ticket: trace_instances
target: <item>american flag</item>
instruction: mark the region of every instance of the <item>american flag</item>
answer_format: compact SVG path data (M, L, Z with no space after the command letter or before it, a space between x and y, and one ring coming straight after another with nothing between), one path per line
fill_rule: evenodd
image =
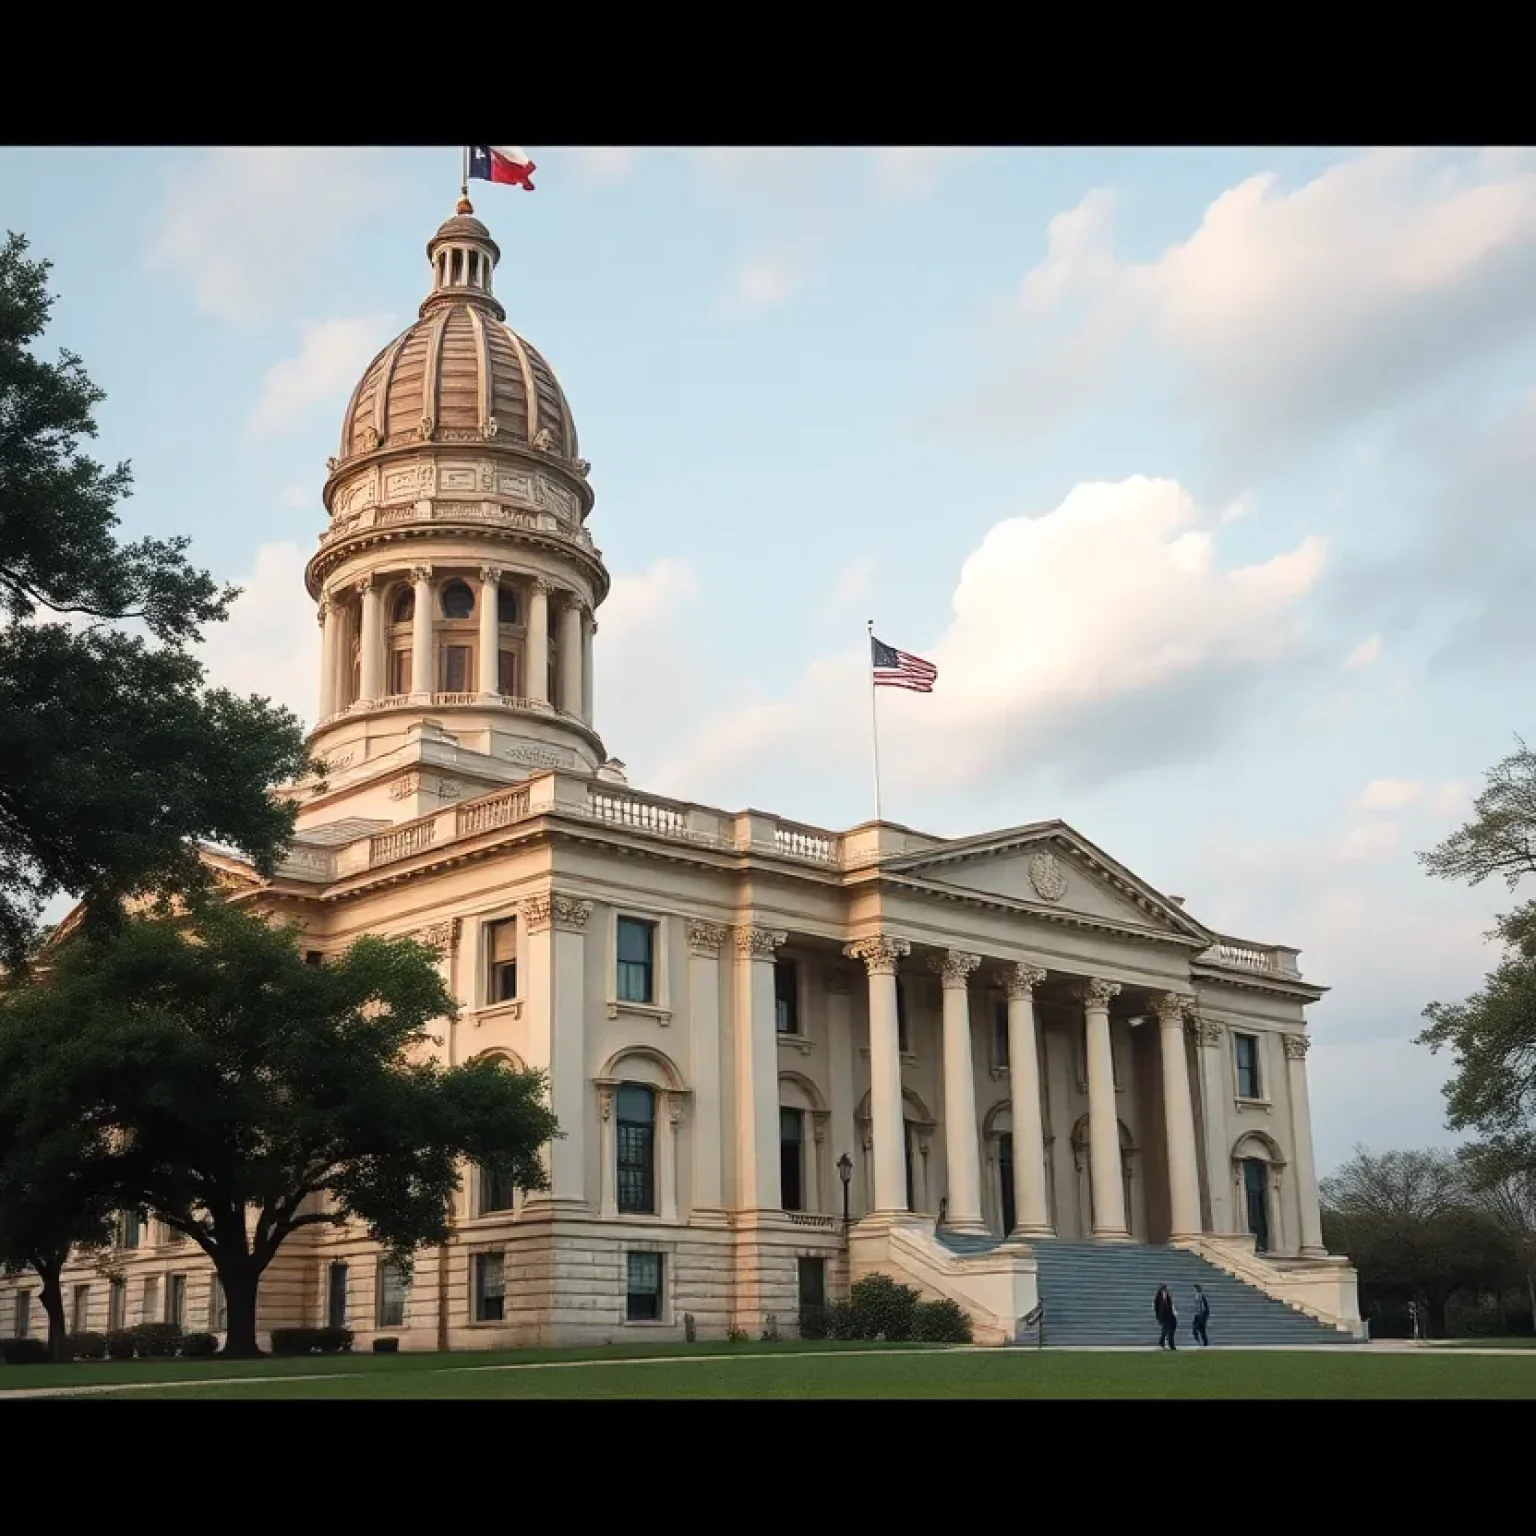
M873 679L874 686L894 687L924 693L932 693L938 669L931 663L919 657L896 649L871 636Z

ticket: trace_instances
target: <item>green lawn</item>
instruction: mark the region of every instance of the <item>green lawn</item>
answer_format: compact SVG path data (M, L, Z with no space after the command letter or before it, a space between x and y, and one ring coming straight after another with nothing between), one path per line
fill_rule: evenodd
M1536 1364L1529 1359L1431 1352L1395 1353L1224 1351L1089 1353L1013 1350L856 1353L860 1345L818 1356L811 1351L829 1346L700 1345L653 1348L651 1356L688 1352L693 1359L646 1359L642 1351L625 1351L626 1365L614 1350L519 1352L515 1355L419 1355L260 1362L222 1365L223 1373L263 1379L103 1394L105 1401L184 1397L238 1399L358 1398L1223 1398L1536 1398ZM158 1368L128 1367L136 1380L211 1377L219 1363L176 1362ZM49 1384L80 1385L107 1377L75 1366L55 1373L12 1370L16 1376L46 1374ZM538 1361L568 1361L577 1356L594 1363L531 1368Z

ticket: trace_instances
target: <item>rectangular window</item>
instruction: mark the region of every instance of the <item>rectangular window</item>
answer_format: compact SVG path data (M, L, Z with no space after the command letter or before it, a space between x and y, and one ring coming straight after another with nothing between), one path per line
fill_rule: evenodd
M89 1307L91 1286L87 1283L75 1285L73 1289L71 1311L71 1332L82 1333L88 1330Z
M994 1006L993 1029L993 1065L1001 1070L1010 1067L1010 1050L1008 1020L1008 1004L1006 999L998 999Z
M795 1108L780 1108L781 1206L786 1211L799 1211L804 1209L803 1198L803 1112Z
M518 658L515 652L501 649L498 653L498 688L501 694L508 697L520 697L518 685Z
M616 1093L617 1179L618 1211L630 1214L655 1214L655 1096L651 1088L625 1083Z
M798 1035L800 1031L798 1003L798 969L794 960L777 960L774 969L776 1025L779 1034Z
M634 918L620 917L617 923L617 996L620 1001L650 1004L655 1002L654 979L655 923Z
M631 1321L659 1321L661 1314L663 1271L663 1256L656 1253L631 1252L627 1255L626 1320Z
M826 1302L826 1264L825 1259L802 1257L798 1259L798 1276L799 1304L801 1308L823 1308Z
M449 645L443 649L442 691L450 693L460 693L469 691L469 685L471 650L469 646Z
M505 1316L504 1258L502 1253L480 1253L474 1257L474 1318L479 1322L502 1321Z
M402 696L410 693L412 680L412 651L408 649L398 649L391 652L388 690L391 695Z
M111 1279L109 1288L108 1330L113 1332L125 1330L126 1325L126 1282L121 1279Z
M312 967L319 967L323 965L324 961L324 957L322 952L317 950L306 950L304 954L304 963Z
M380 1261L378 1274L377 1325L380 1329L404 1327L406 1307L407 1283L404 1274L397 1263L385 1259Z
M486 1001L488 1005L514 1000L517 995L517 964L516 919L505 919L486 924L487 981L486 986Z
M333 1329L346 1328L347 1322L348 1265L343 1262L334 1262L329 1266L328 1284L327 1326Z
M910 1050L906 993L902 978L897 977L895 983L898 1032L898 1051L905 1053Z
M152 1276L145 1279L143 1286L140 1313L140 1322L152 1322L160 1320L160 1296L159 1277Z
M166 1323L184 1327L185 1321L186 1275L174 1272L167 1277L165 1319Z
M223 1332L227 1327L227 1301L222 1283L215 1274L210 1282L208 1330L215 1333Z
M24 1289L16 1291L14 1336L21 1339L30 1338L31 1320L31 1306L32 1292Z
M137 1211L122 1212L120 1228L120 1246L124 1249L137 1249L140 1243L141 1231L141 1221Z
M496 1174L482 1168L479 1172L479 1196L477 1214L483 1216L513 1210L515 1202L515 1189L510 1176Z
M1234 1034L1233 1038L1237 1077L1237 1092L1239 1097L1256 1100L1261 1098L1261 1079L1259 1067L1259 1041L1254 1035Z

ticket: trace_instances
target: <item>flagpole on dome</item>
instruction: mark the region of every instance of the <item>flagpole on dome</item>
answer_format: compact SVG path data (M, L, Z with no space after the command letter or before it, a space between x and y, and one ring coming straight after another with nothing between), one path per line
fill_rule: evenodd
M873 620L867 622L868 644L868 657L871 699L872 748L876 819L877 824L882 820L878 723L878 693L875 680Z
M469 159L470 151L468 146L463 146L461 152L461 198L468 201Z

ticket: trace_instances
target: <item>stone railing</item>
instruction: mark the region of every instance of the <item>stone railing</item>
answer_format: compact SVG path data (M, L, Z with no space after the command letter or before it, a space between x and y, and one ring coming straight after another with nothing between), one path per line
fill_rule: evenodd
M818 1213L796 1212L785 1212L793 1225L819 1230L836 1231L842 1225L839 1217Z
M370 868L382 864L405 858L424 851L435 843L437 826L436 817L405 824L389 832L371 836L368 841L368 864Z
M687 808L649 795L644 796L626 790L592 788L587 795L587 811L594 819L686 841L689 833Z
M1294 979L1300 979L1299 951L1281 946L1266 946L1228 936L1218 936L1217 943L1196 957L1200 963Z
M840 838L833 834L787 822L779 822L773 831L776 850L783 856L830 865L841 864Z
M466 837L497 829L527 818L530 811L530 792L525 786L459 805L455 812L455 834L459 837Z
M338 541L376 527L395 526L408 523L482 523L523 529L565 538L589 550L595 549L590 531L582 524L569 522L550 512L533 512L506 507L494 502L420 502L366 509L337 519L319 538L319 546L323 549Z
M574 724L586 730L591 729L580 714L561 709L546 701L499 694L484 694L476 692L436 692L429 694L391 694L368 700L357 700L317 721L314 729L318 731L350 717L415 708L492 708L536 714Z

